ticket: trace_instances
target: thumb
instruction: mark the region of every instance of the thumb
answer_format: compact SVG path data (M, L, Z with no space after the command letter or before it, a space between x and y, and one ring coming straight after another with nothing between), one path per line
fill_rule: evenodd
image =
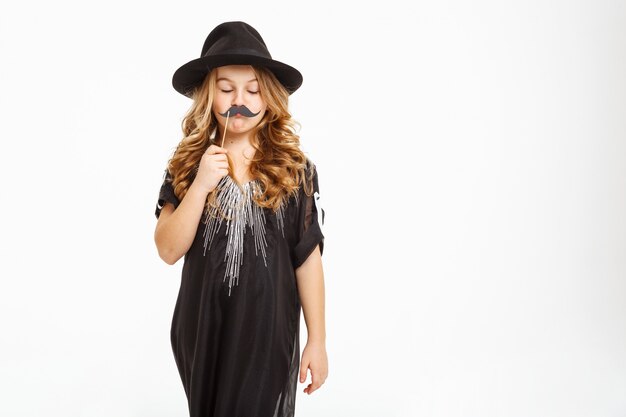
M303 362L301 365L300 370L300 381L301 383L305 382L307 374L308 364Z

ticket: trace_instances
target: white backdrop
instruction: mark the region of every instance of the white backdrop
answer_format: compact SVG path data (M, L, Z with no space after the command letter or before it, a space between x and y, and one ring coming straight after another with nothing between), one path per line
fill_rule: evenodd
M169 331L183 260L171 267L159 259L153 239L155 206L165 164L181 137L180 121L191 102L171 88L171 75L181 64L198 57L207 33L221 21L245 20L261 32L273 56L302 70L305 84L291 98L292 115L301 123L302 148L317 165L324 211L327 344L330 371L325 385L308 397L299 383L296 415L381 417L626 416L626 9L624 1L393 1L371 5L336 1L276 2L40 1L5 4L0 7L0 120L2 193L0 223L0 416L170 417L187 415L186 401L170 346Z

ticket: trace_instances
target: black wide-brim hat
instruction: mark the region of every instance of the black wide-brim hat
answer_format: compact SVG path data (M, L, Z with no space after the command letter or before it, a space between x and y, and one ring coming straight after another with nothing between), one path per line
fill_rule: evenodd
M211 69L227 65L250 65L264 67L273 73L281 84L285 87L290 95L302 85L303 77L298 70L284 63L272 59L268 49L260 34L249 24L239 21L222 23L213 29L205 40L200 57L185 64L176 70L173 76L172 83L175 90L191 99L194 89L202 83Z

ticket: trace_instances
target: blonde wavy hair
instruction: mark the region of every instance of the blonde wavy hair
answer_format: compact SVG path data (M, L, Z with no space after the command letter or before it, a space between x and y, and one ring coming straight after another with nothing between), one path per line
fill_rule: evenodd
M295 126L299 125L291 116L288 110L288 92L270 71L264 68L252 66L257 78L261 96L267 105L266 113L254 130L251 143L255 151L249 170L251 177L258 180L263 191L253 197L258 205L276 211L303 184L305 193L310 196L313 192L312 178L314 169L307 170L309 161L300 149L300 138L295 132ZM211 111L216 87L217 72L214 68L196 89L192 95L193 102L182 122L183 137L168 163L168 169L171 175L174 192L179 201L183 199L194 180L201 157L207 148L214 143L219 145L218 141L212 142L217 138L218 128L217 120ZM207 197L205 208L215 206L216 190L212 190ZM232 163L229 157L229 172L232 178Z

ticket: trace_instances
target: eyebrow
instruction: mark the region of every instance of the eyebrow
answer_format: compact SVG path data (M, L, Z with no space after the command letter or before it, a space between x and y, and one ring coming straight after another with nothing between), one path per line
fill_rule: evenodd
M225 77L221 77L216 80L218 81L228 81L232 82L233 80L230 79ZM254 81L258 81L257 78L253 78L255 79L248 80L247 83L253 82Z

